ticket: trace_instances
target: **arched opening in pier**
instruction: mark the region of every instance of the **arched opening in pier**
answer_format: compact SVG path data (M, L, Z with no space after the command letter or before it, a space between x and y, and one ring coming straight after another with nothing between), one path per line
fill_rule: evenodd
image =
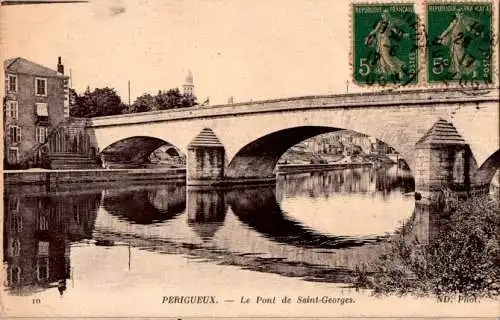
M185 167L185 155L175 146L166 141L158 138L143 136L134 136L117 141L108 146L100 153L101 159L105 168L169 168Z

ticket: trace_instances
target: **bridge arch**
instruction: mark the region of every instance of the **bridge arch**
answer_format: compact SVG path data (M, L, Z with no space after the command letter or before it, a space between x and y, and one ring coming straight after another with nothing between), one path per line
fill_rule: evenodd
M131 136L114 142L105 147L100 153L101 158L105 164L113 164L116 166L137 165L151 162L149 158L152 153L162 147L165 147L165 152L170 156L178 157L182 154L177 147L162 139L148 136Z
M321 134L343 130L344 128L325 126L299 126L279 130L269 133L254 140L239 149L229 163L227 168L226 175L231 178L254 178L273 177L276 164L283 154L289 149L300 142ZM398 145L388 144L401 154L401 156L407 163L411 163L412 159L400 150L406 150L406 144ZM378 137L374 137L382 141L386 142ZM358 133L366 134L363 131Z
M490 184L495 174L500 168L500 149L499 149L488 157L484 163L479 167L474 176L473 181L476 186L486 186Z

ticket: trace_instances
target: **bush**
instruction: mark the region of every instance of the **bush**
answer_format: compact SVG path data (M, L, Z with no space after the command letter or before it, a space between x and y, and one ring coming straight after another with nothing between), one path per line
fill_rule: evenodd
M461 201L455 201L447 204L447 210L443 213L449 217L440 227L439 233L430 239L428 243L421 243L417 240L410 237L411 228L407 226L391 243L387 252L379 257L377 261L370 265L357 268L355 275L355 285L360 288L373 288L375 294L396 294L403 295L409 293L420 295L456 295L482 297L493 297L499 295L500 261L499 237L500 231L500 214L499 205L497 201L487 196L480 196Z

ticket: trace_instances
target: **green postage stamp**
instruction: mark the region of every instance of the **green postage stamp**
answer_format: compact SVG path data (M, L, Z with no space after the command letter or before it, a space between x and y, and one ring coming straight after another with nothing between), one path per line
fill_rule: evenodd
M459 3L448 2L450 3L428 3L426 7L428 40L427 53L427 77L429 83L443 83L452 82L486 84L492 84L492 4L479 2Z
M354 81L358 84L365 85L414 84L418 82L418 43L417 30L418 26L414 3L387 3L385 4L353 4L352 10L353 28L353 61Z

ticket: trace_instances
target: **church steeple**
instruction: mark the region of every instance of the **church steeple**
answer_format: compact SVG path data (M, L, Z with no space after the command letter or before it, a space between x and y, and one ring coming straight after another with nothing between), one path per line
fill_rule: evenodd
M191 70L188 70L188 74L183 85L183 91L184 95L189 96L193 96L194 94L194 87L193 76Z

